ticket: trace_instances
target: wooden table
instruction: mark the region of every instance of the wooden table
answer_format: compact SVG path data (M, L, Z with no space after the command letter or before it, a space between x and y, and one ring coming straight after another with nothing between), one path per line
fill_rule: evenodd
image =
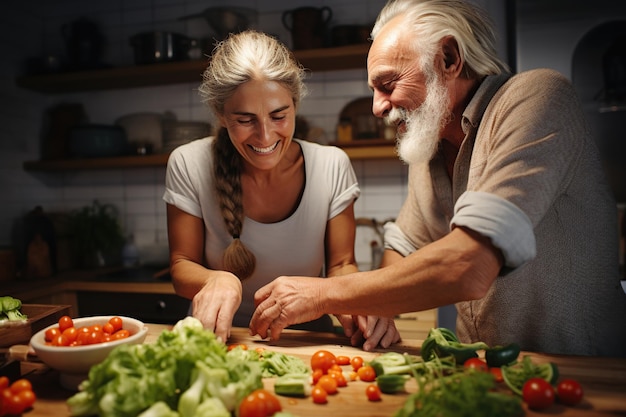
M575 378L582 384L585 394L583 402L575 407L568 407L557 404L540 414L526 409L526 416L556 415L565 417L576 416L626 416L626 359L563 356L531 354L533 362L540 363L551 361L558 365L561 377ZM284 409L299 417L327 415L347 417L353 416L366 417L389 417L405 403L408 394L384 395L381 402L368 402L365 396L365 382L355 381L348 383L347 387L340 388L339 393L329 397L327 405L315 405L310 398L302 399L279 397ZM353 356L358 355L368 361L387 349L368 352L349 346L348 340L340 335L299 331L285 331L279 341L275 343L254 338L249 336L247 329L233 329L229 343L243 343L252 348L260 347L300 357L308 362L312 354L320 349L326 349L337 355ZM73 393L64 389L59 385L57 372L48 369L40 364L34 364L23 362L22 367L23 371L35 371L28 375L32 382L38 398L34 408L23 417L60 417L69 416L65 401ZM420 340L405 340L389 349L394 351L419 354ZM149 332L146 339L147 343L154 341L162 331L171 326L148 324ZM264 383L267 389L273 390L273 379L266 379ZM412 380L407 386L409 393L416 387Z

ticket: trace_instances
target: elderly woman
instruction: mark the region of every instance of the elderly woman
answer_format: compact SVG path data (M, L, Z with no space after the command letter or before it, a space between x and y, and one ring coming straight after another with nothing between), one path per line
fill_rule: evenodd
M357 271L354 253L355 223L353 206L360 192L354 171L346 154L338 148L311 143L293 137L298 104L305 93L304 70L293 58L287 48L273 37L254 31L246 31L230 37L216 46L199 91L219 122L217 136L197 140L175 149L169 158L164 199L167 203L171 271L176 293L192 300L192 314L223 339L227 340L232 325L247 327L255 308L254 293L279 275L334 276ZM365 340L364 349L370 349L379 344L389 346L400 338L391 318L336 316L354 345ZM319 320L306 323L299 328L333 331L331 317L324 316Z

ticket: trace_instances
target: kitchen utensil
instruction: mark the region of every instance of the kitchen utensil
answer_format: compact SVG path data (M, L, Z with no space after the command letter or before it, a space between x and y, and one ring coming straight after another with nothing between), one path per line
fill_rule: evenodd
M142 112L144 113L134 113L119 117L115 122L116 125L120 126L124 129L128 142L133 144L138 154L141 147L145 147L147 154L148 150L156 152L160 152L163 144L162 131L163 116L158 113Z
M329 7L325 6L320 8L312 7L302 7L285 11L282 15L282 21L284 26L291 32L293 45L293 49L309 49L320 48L324 46L327 29L328 24L333 15L332 11Z
M128 142L123 128L118 126L95 124L85 124L73 127L70 131L69 145L70 155L77 157L105 157L118 156L127 153L128 149Z
M348 122L352 125L352 140L367 139L382 139L384 136L384 125L381 119L376 118L372 112L372 96L358 98L348 103L342 110L339 116L339 121Z
M166 120L163 123L163 152L168 152L181 145L189 142L193 140L209 136L211 133L211 126L209 123L197 121L188 121Z
M66 44L71 69L80 70L100 68L102 65L101 61L105 40L97 23L85 17L82 17L69 23L62 25L61 31Z
M135 64L139 65L165 62L180 61L188 59L188 52L190 45L191 39L181 34L167 31L151 31L134 34L130 39L130 44L134 50L134 56Z
M372 25L358 25L338 25L333 27L331 31L331 40L333 46L342 46L347 45L367 43L368 41Z
M224 39L231 33L238 33L255 26L258 14L256 10L244 7L210 7L199 13L181 17L180 19L204 18L212 29L215 31L216 39L219 41Z
M70 315L70 305L27 304L22 304L20 311L27 316L27 320L19 322L6 322L0 323L0 347L8 347L12 345L28 343L31 337L42 329L53 324L57 323L58 319L64 315Z

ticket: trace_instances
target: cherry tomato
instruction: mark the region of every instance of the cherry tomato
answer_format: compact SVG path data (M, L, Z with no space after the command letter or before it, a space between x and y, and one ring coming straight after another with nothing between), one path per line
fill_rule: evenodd
M353 369L356 371L361 367L363 366L364 361L362 357L358 356L354 356L351 360L350 362Z
M125 329L122 329L115 332L111 335L111 340L117 340L126 338L130 336L130 332L129 331Z
M361 367L357 370L357 374L360 380L367 382L371 382L375 381L376 377L376 374L374 368L368 365L366 365Z
M230 351L238 347L239 347L243 350L247 350L248 349L247 345L239 343L234 343L236 344L230 344L228 347L228 351Z
M23 407L21 398L17 394L13 394L10 390L4 390L0 398L0 402L2 405L2 411L7 415L20 415L25 408Z
M32 385L30 381L24 378L21 378L16 380L10 385L10 389L13 394L16 394L22 391L32 391Z
M59 334L59 335L54 338L51 343L53 346L69 346L70 342L67 337L62 334Z
M277 397L270 392L264 389L257 389L243 399L239 407L239 417L269 417L282 410L281 404Z
M113 326L114 331L117 331L123 328L123 321L121 317L115 316L113 317L111 317L108 322L109 323Z
M582 400L583 396L583 390L579 382L575 380L571 379L564 379L557 384L556 391L559 402L563 403L563 404L572 406L578 404Z
M503 380L502 371L500 367L491 367L493 368L489 368L489 372L494 376L494 380L499 383L499 382L503 382Z
M336 357L336 361L338 365L342 366L349 365L350 363L350 357L344 355L340 355Z
M61 332L62 332L66 329L74 326L72 318L70 316L64 315L58 321L58 327L60 331Z
M6 376L0 376L0 390L3 390L9 387L10 383L10 381L8 377Z
M530 409L537 410L541 410L547 408L553 404L555 399L555 391L551 384L542 378L535 377L528 380L525 383L522 390L522 397Z
M58 327L54 327L47 329L45 332L45 341L49 343L51 343L57 336L61 334L61 332Z
M107 322L107 323L103 325L103 332L109 334L109 335L114 333L115 331L115 329L113 325L109 322Z
M322 375L324 375L323 370L318 368L313 371L312 376L313 383L314 385L318 382Z
M336 363L336 358L334 354L328 351L324 350L319 350L312 355L311 360L311 367L313 371L317 369L322 369L323 373L326 374L328 370Z
M23 390L25 391L21 391L16 394L19 398L19 402L20 402L23 408L22 411L26 410L32 407L34 404L36 400L36 396L32 390Z
M321 387L316 385L312 390L311 396L314 403L319 404L326 404L327 402L327 397L328 393Z
M65 336L69 342L70 344L75 341L76 341L78 334L78 330L74 327L68 327L70 328L66 328L62 333L64 337Z
M375 384L369 384L366 388L365 392L367 397L369 401L380 401L381 399L381 392L379 387Z
M488 372L488 367L485 361L479 358L470 358L465 361L463 365L465 369L472 369L478 371L484 372Z
M332 395L337 393L338 391L338 385L337 380L330 375L322 375L316 385L324 389L327 393L328 394Z
M347 381L343 373L343 371L339 370L339 371L331 369L330 371L329 369L328 375L335 379L338 387L343 387L347 386Z

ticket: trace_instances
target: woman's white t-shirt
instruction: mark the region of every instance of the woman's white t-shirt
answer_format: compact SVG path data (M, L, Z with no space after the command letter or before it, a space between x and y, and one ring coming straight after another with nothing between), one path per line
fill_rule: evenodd
M295 212L283 221L269 224L260 223L245 217L240 239L256 256L256 269L253 275L244 281L242 303L233 320L233 326L247 326L254 310L254 292L280 275L322 276L324 262L324 241L327 222L340 213L361 194L354 171L348 156L339 148L293 139L301 146L305 168L305 188L300 202ZM223 270L222 255L232 239L226 229L214 191L212 145L213 137L193 141L177 148L171 153L168 162L164 200L189 214L203 219L205 227L205 263L208 269Z

